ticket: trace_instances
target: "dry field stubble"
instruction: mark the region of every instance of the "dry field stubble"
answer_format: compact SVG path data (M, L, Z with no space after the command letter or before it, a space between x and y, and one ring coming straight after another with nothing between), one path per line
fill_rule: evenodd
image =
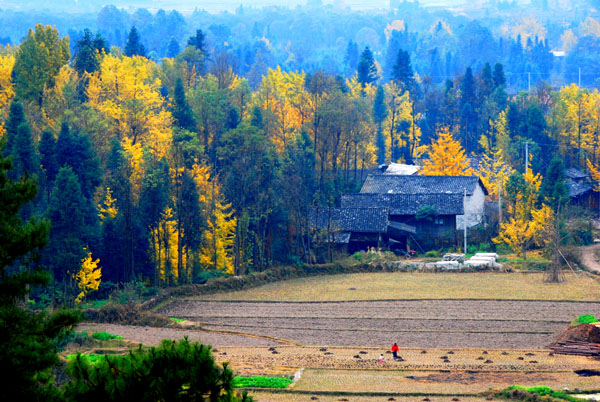
M303 301L389 300L409 299L421 299L542 300L600 301L600 285L597 280L583 274L566 274L567 282L559 284L543 283L544 273L359 273L296 279L274 283L253 289L198 297L203 300Z
M342 397L338 395L334 396L324 395L319 394L318 396L309 393L305 394L281 393L274 393L263 391L253 391L252 395L255 400L261 402L312 402L316 401L323 402L338 402L344 400L352 402L387 402L391 400L389 396L350 396ZM397 396L390 401L414 402L422 402L424 397L411 397L405 396L399 397ZM457 399L462 402L487 402L486 398L480 397L461 397ZM455 398L450 396L448 397L429 397L430 402L455 402Z

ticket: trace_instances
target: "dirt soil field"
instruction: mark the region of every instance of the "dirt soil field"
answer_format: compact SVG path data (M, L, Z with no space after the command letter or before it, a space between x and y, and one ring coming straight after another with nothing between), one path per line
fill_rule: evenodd
M486 273L362 273L312 277L276 282L260 287L237 292L232 292L196 297L205 300L288 301L322 301L438 299L533 300L600 301L600 284L598 280L581 273L577 274L565 273L566 283L544 283L544 273Z
M279 338L305 345L336 346L386 346L395 341L404 347L439 348L443 347L466 348L507 348L544 348L553 342L555 335L563 330L573 318L585 312L595 313L600 310L600 303L467 300L388 301L308 303L191 301L183 300L171 304L157 311L165 316L184 318L197 322L206 329L222 331L237 331L253 335Z

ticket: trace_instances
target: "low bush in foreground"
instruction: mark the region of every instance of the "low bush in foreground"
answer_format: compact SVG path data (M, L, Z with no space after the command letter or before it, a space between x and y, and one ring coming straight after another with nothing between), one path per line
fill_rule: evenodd
M92 363L89 358L79 354L70 359L66 369L72 380L65 384L63 397L67 401L138 401L142 402L169 401L202 401L209 400L213 402L251 402L252 398L245 392L238 396L233 387L233 373L224 362L223 367L216 363L209 347L183 339L177 342L164 340L160 346L147 349L140 347L124 355L105 356Z
M235 377L233 380L233 386L236 388L285 388L291 384L292 380L287 378L279 377L272 377L256 376L254 377Z
M69 362L77 358L86 360L89 364L93 365L97 364L100 360L104 358L104 356L105 355L92 353L86 354L76 353L78 354L71 354L66 356L66 360Z
M513 385L501 392L498 396L507 399L524 401L529 402L536 402L540 401L555 402L564 401L575 402L579 402L584 400L572 396L561 391L555 391L550 388L545 386L525 387L517 385Z

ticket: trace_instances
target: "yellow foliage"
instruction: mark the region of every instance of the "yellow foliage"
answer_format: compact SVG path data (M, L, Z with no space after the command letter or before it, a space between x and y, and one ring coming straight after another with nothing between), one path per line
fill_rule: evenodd
M431 147L430 158L424 162L423 168L420 174L427 175L452 176L470 176L474 174L468 163L465 153L458 141L455 141L447 126L438 132L438 139Z
M530 221L510 217L508 221L501 224L499 236L495 238L492 241L497 244L507 244L512 250L516 252L519 257L526 257L526 248L533 237L535 228L530 223Z
M595 191L600 191L600 170L598 169L587 159L587 161L586 159L587 166L594 181L597 183L595 187Z
M254 103L264 111L263 122L268 138L273 142L278 152L282 153L289 142L301 129L306 118L308 97L304 88L305 74L294 72L283 72L279 66L275 69L269 69L261 84L259 89L254 95Z
M160 222L155 228L151 229L150 238L151 236L151 253L153 261L155 265L155 270L163 283L174 284L178 283L179 279L178 262L178 237L176 225L172 209L168 207L162 212ZM183 246L182 256L185 260L187 254ZM185 267L186 261L183 262Z
M51 127L56 131L60 130L60 123L65 112L73 107L65 95L65 90L70 86L74 91L77 84L78 77L76 72L68 65L64 65L60 70L55 78L55 82L53 86L44 88L43 95L43 102L41 112L43 119L43 124L37 128L39 132L43 127Z
M131 147L139 145L149 148L151 152L159 158L165 156L171 144L171 129L172 117L166 106L166 101L160 93L161 82L157 77L156 65L151 61L143 57L136 56L132 57L118 56L110 54L104 56L99 71L90 76L87 93L90 105L104 114L111 126L112 131L122 140L128 139Z
M374 99L376 92L377 88L371 84L367 84L363 86L358 80L358 75L356 74L351 78L346 80L346 84L350 90L350 99L356 100L362 98L360 97L365 97L371 100Z
M518 25L514 26L512 30L513 37L516 38L519 34L521 37L522 44L525 48L528 37L533 41L537 38L539 40L544 40L546 36L547 32L546 28L538 22L534 16L532 16L523 18Z
M537 246L542 247L547 246L552 242L553 236L552 236L554 229L554 213L551 207L543 203L540 209L534 209L531 211L532 219L530 225L533 229L534 236L534 240Z
M582 36L589 36L600 37L600 23L595 19L591 17L587 17L584 22L580 24L580 29Z
M494 201L498 199L498 186L504 187L509 177L514 171L503 159L503 154L502 149L499 149L493 153L493 158L485 154L479 165L480 177L484 185L488 190L490 199Z
M228 274L234 274L233 256L232 254L235 237L235 232L237 224L237 220L233 215L233 210L231 210L231 204L224 205L220 202L215 202L212 215L208 220L208 228L204 233L204 241L201 249L200 262L206 267L212 269L217 269Z
M383 131L386 135L385 136L387 154L386 159L395 162L399 162L396 160L392 160L391 156L392 148L392 134L400 147L411 145L411 156L414 158L420 157L419 153L421 134L421 128L414 122L419 120L422 115L414 112L414 103L411 101L409 92L401 90L393 81L385 85L386 101L388 109L388 113L383 125ZM407 133L399 133L397 128L399 123L403 121L408 122Z
M75 276L80 293L76 297L75 302L80 303L88 293L98 289L101 282L101 269L98 265L100 261L99 259L93 260L91 251L88 251L87 256L81 260L81 267L79 271Z
M15 62L15 58L13 54L0 55L0 118L4 121L5 114L12 99L15 95L14 86L11 75Z
M106 189L106 196L103 204L98 205L99 212L98 215L102 223L107 217L113 219L114 219L118 213L118 208L116 205L116 199L112 197L112 192L109 186Z
M576 44L578 40L577 36L574 33L572 29L568 29L564 31L564 32L561 36L561 38L562 50L568 53Z

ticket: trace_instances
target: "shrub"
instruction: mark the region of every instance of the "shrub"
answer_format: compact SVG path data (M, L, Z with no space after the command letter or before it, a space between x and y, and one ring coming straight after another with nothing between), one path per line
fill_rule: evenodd
M100 360L104 358L105 355L92 353L88 354L85 354L77 353L75 354L67 355L66 358L68 362L72 361L72 360L77 358L84 359L90 364L92 365L96 365Z
M169 319L175 322L184 322L188 320L184 319L178 318L173 317L169 317L171 318Z
M68 363L67 371L72 380L65 385L63 395L65 401L119 401L132 400L144 402L157 401L202 401L209 400L215 402L249 402L253 400L244 392L240 398L233 390L233 373L224 362L222 367L215 362L210 346L191 343L186 338L177 342L166 340L159 346L144 350L141 346L126 355L105 356L93 365L79 354Z
M430 250L432 251L428 251L425 253L425 257L434 258L440 257L438 251L434 250Z
M146 311L141 311L137 305L131 304L122 305L110 303L103 306L99 310L92 309L85 310L85 317L87 321L107 323L125 323L131 325L159 327L166 327L172 325L172 321L165 317Z
M125 339L121 336L109 333L103 331L101 332L97 332L92 334L91 336L95 339L104 341L108 340L117 339Z
M522 386L514 385L504 390L500 395L510 399L516 399L526 401L538 401L537 396L546 397L545 401L552 401L563 400L571 402L578 402L582 399L576 398L561 391L554 391L550 388L546 386L536 386L527 388Z
M360 252L355 252L351 257L360 262L364 259L364 254Z
M576 320L581 324L590 324L598 322L598 319L595 318L594 315L588 314L584 315L582 315L577 318Z
M285 388L291 384L292 380L287 378L279 377L269 377L257 376L255 377L235 377L233 380L233 386L236 388Z

